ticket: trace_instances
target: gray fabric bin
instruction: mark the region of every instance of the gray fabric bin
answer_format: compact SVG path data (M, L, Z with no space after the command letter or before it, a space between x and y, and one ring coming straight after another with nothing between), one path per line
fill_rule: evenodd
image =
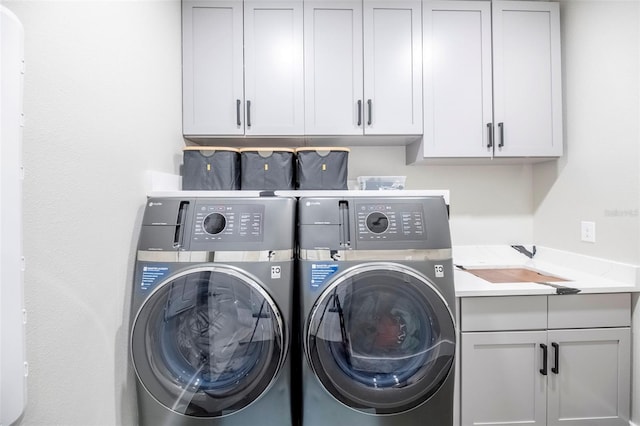
M293 149L281 148L240 148L241 178L241 189L246 190L289 190L294 189L295 181L294 177L295 167L295 152Z
M236 190L240 189L240 167L239 152L237 149L224 147L201 147L192 146L183 148L182 185L182 190Z
M340 148L332 147L330 148L307 147L296 149L297 163L297 188L303 190L342 190L347 189L348 157L350 150L347 148Z

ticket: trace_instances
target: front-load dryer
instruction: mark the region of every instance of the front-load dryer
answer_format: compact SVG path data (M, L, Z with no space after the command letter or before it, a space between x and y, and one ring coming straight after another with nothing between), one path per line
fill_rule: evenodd
M451 426L453 422L454 360L456 343L455 300L447 207L442 197L318 197L302 198L298 201L300 280L302 302L302 340L305 358L302 369L303 405L302 425L307 426L416 426Z
M140 425L229 426L268 425L291 425L290 342L295 214L295 200L290 198L260 197L204 198L152 197L147 200L138 246L133 287L130 345L131 362L136 375Z

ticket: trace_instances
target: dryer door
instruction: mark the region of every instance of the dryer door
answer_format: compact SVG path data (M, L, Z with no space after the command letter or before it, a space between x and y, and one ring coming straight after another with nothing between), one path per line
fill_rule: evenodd
M240 270L229 266L208 266L191 269L172 277L151 294L139 310L132 329L131 342L133 365L141 383L158 402L177 413L197 417L216 417L230 414L245 407L260 397L274 380L285 358L285 331L281 314L275 303L255 278Z
M456 336L453 316L445 300L428 279L414 270L401 265L385 263L381 264L364 264L347 270L333 281L318 298L308 319L305 345L308 360L314 372L326 390L345 405L370 414L392 414L407 411L423 403L437 392L452 370L454 359Z

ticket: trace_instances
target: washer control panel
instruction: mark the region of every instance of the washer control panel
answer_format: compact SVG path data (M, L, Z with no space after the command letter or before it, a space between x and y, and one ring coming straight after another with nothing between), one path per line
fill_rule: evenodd
M356 233L358 241L395 241L418 240L425 238L425 230L423 206L419 203L399 203L381 202L377 203L356 204L356 216L357 226Z
M264 206L257 204L229 204L213 203L209 204L197 203L193 225L192 242L241 242L262 241L264 232Z

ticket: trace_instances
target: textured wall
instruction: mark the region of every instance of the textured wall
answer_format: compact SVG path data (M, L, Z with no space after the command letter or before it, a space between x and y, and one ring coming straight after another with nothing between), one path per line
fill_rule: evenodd
M563 43L563 63L565 156L556 162L534 166L534 240L541 245L624 262L638 263L640 259L640 72L639 64L640 48L640 1L580 0L561 1L561 19ZM596 222L596 244L580 242L580 224L583 220Z
M27 353L30 369L25 425L50 425L133 424L133 394L129 392L126 349L129 290L136 229L145 195L144 169L156 169L177 173L177 157L183 144L181 133L180 1L11 1L3 3L17 14L25 27L26 51L24 157L26 176L24 184L24 241L27 264L25 279L25 302L28 310Z

